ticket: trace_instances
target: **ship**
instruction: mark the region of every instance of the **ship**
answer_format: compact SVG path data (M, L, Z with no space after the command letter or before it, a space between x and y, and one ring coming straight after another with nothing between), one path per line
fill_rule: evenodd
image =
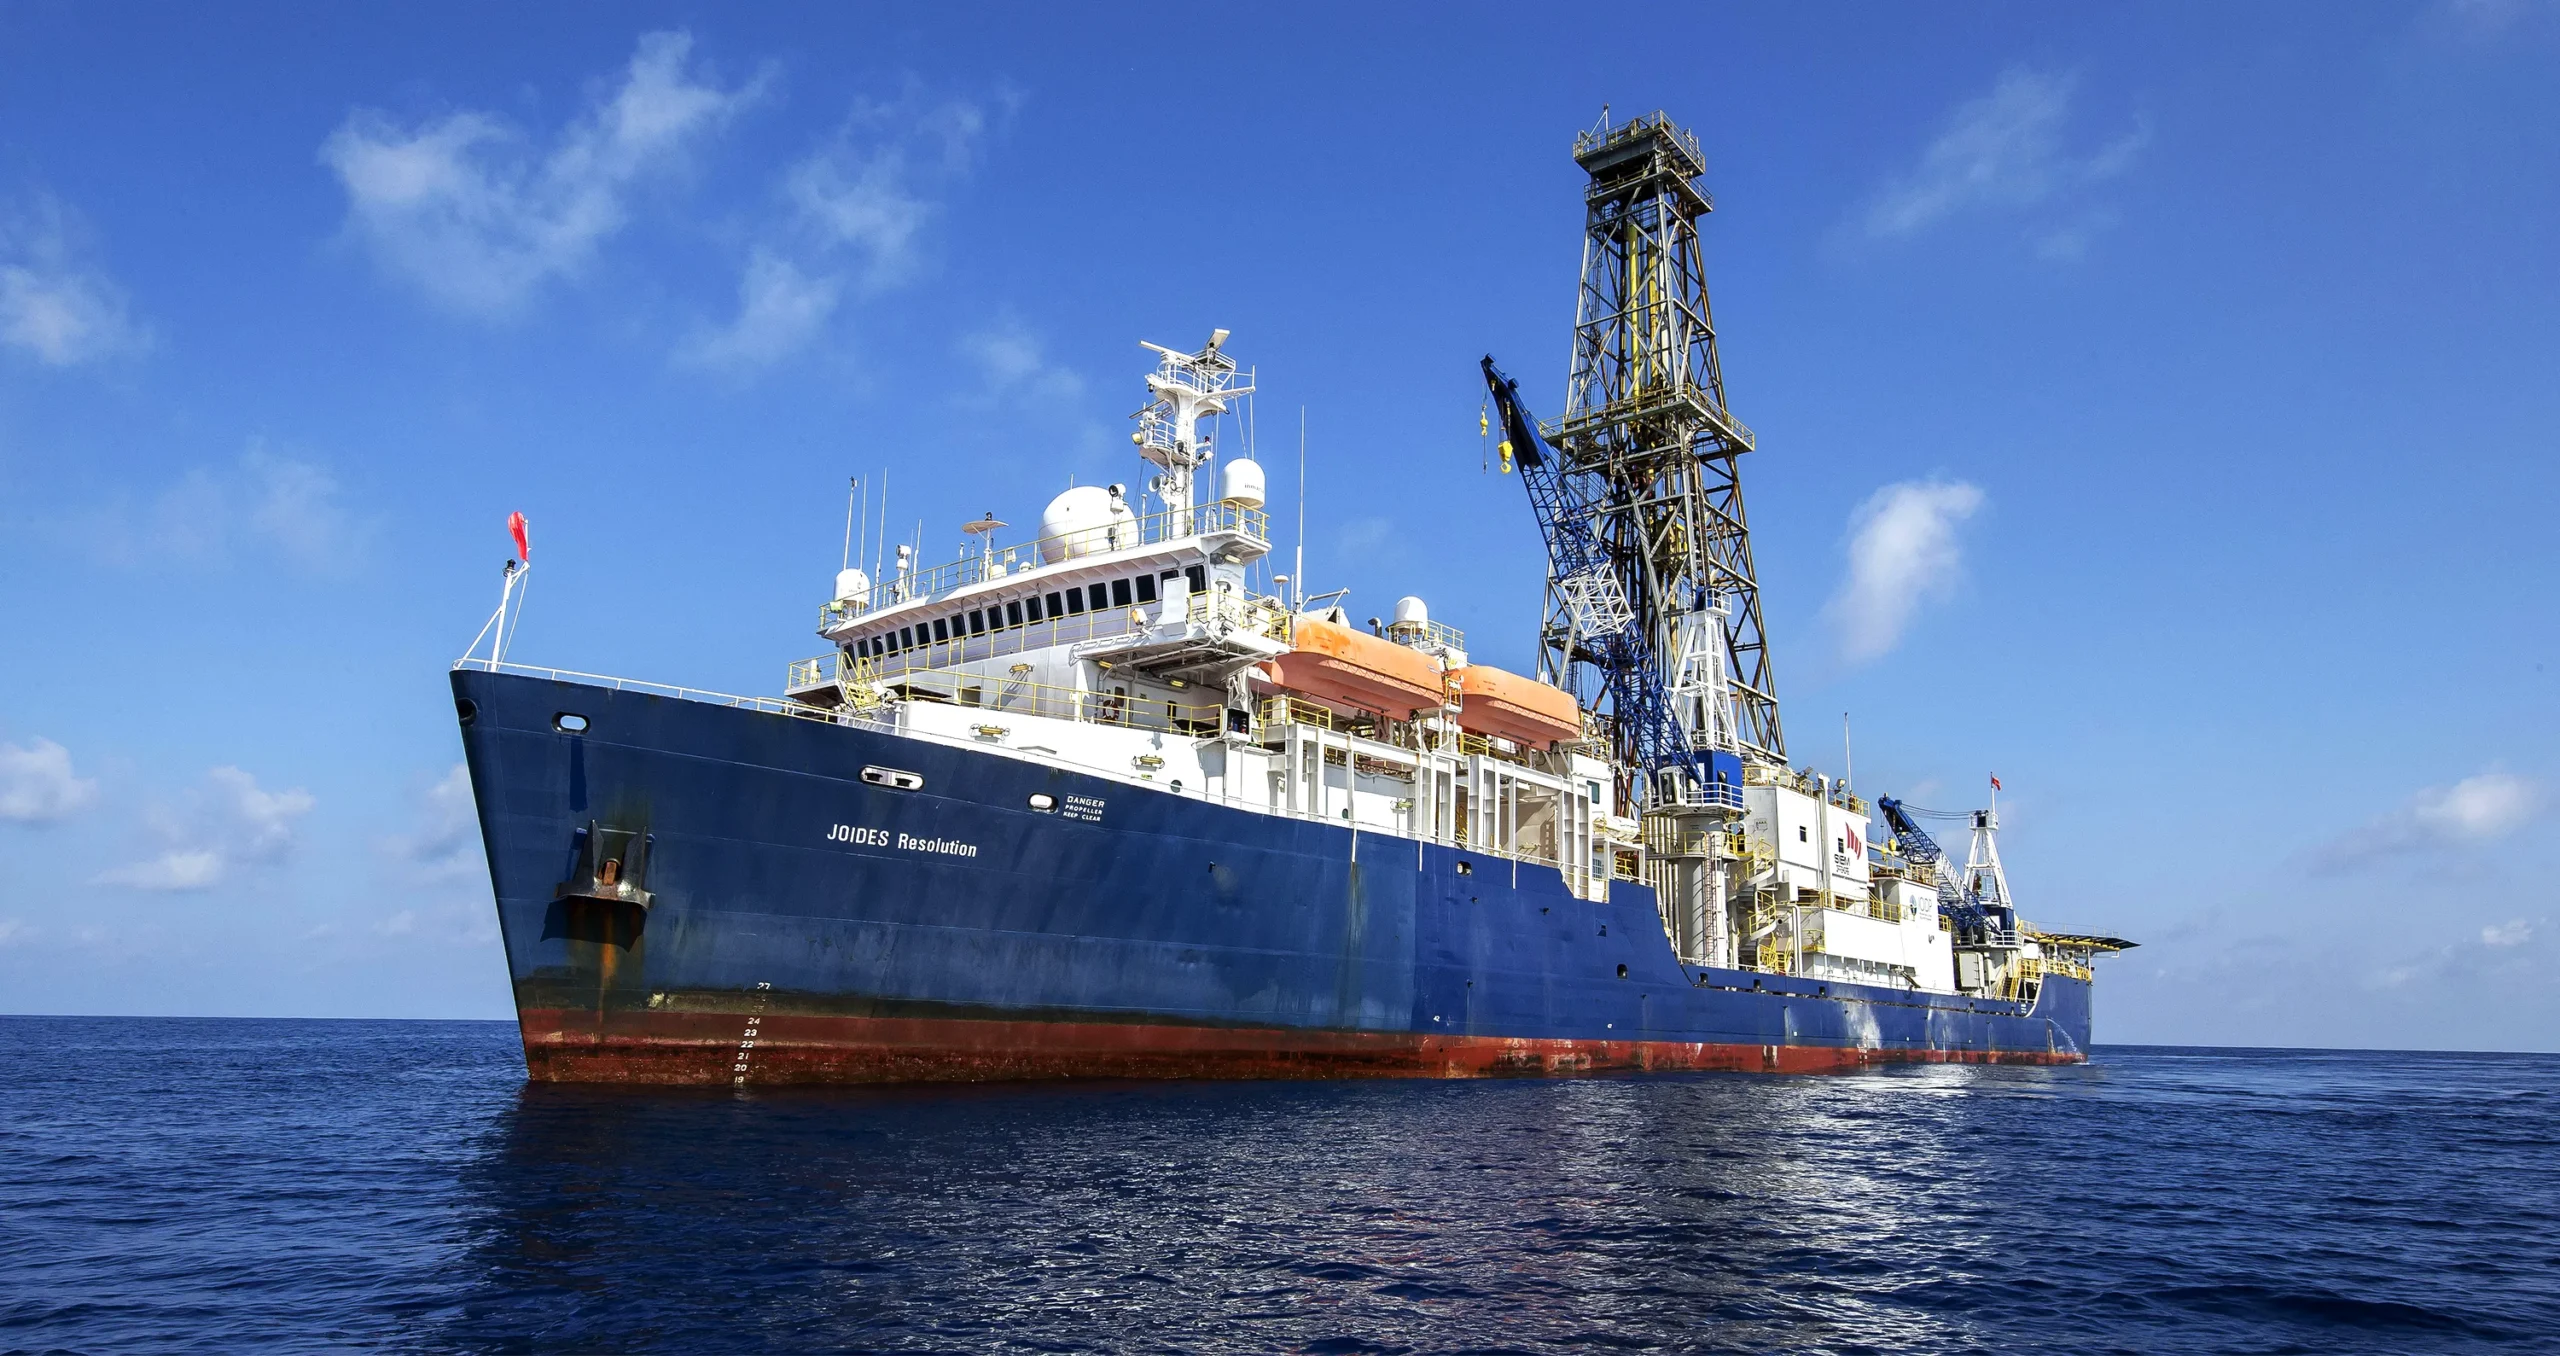
M1471 657L1466 636L1411 595L1365 621L1282 565L1248 410L1258 382L1219 329L1197 348L1151 344L1134 439L1144 483L1065 486L1017 538L993 512L961 525L955 558L927 565L920 540L874 549L868 497L849 497L846 550L815 627L828 649L789 668L779 694L738 696L512 662L529 562L521 517L497 612L450 674L531 1079L705 1085L1069 1078L1448 1077L1696 1070L1814 1073L1902 1062L2080 1063L2091 1056L2093 961L2131 942L2023 921L1997 850L1997 802L1958 813L1972 840L1959 864L1922 823L1933 814L1788 759L1741 500L1740 466L1758 440L1726 407L1696 234L1709 200L1696 136L1660 114L1588 128L1574 144L1591 184L1573 368L1562 419L1541 425L1492 357L1480 361L1485 472L1518 478L1548 566L1535 663L1513 672Z

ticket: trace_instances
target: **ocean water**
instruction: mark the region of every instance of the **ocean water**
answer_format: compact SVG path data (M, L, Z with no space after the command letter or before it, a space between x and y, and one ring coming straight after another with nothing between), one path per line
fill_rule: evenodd
M890 1089L658 1091L527 1086L509 1024L1 1018L0 1351L1129 1351L2426 1352L2560 1349L2560 1057L2103 1048L2095 1065L2066 1069L1928 1067L1840 1076L1711 1075L1566 1081L1025 1085Z

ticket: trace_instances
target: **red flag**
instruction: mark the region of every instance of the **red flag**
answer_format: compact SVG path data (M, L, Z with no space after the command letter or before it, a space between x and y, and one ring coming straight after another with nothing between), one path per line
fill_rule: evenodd
M529 539L527 518L520 512L513 512L508 516L507 525L517 546L520 560L529 563Z
M1995 791L2002 789L2001 781L1994 774L1990 779L1991 788Z

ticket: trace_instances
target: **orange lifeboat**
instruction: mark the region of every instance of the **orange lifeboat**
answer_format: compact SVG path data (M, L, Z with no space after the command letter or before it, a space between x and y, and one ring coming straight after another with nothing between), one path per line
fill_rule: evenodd
M1333 623L1301 619L1294 628L1291 651L1272 660L1268 665L1274 685L1325 703L1383 714L1394 719L1411 719L1416 711L1440 707L1442 696L1440 669L1434 659L1408 647Z
M1542 745L1581 737L1581 712L1574 696L1540 681L1484 665L1468 665L1455 671L1462 699L1458 723L1466 730L1529 745Z

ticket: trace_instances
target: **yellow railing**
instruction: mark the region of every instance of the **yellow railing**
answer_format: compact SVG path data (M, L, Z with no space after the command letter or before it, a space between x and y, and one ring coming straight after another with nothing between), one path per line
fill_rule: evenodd
M1214 620L1223 620L1270 639L1286 642L1292 638L1292 614L1275 599L1260 598L1224 592L1191 595L1187 613L1189 620L1205 624Z
M972 541L972 553L941 566L879 581L864 593L830 602L822 610L821 628L831 627L868 612L938 597L969 585L1019 574L1039 567L1038 545L1056 542L1051 554L1059 559L1098 554L1199 535L1236 534L1258 545L1268 545L1268 516L1264 511L1223 502L1171 510L1104 525L1029 544L995 548L991 552Z
M1778 901L1773 893L1764 892L1757 896L1743 933L1744 944L1752 950L1752 959L1741 967L1765 973L1788 974L1794 971L1794 943L1798 940L1790 936L1784 944L1779 941L1780 923L1790 923L1791 909Z
M1289 724L1306 724L1328 731L1333 730L1333 713L1330 709L1287 694L1275 694L1265 699L1257 713L1260 726L1273 729Z
M1220 702L1184 703L1101 690L1082 690L1006 677L954 672L931 673L917 672L899 676L908 699L941 701L992 712L1058 718L1129 728L1172 731L1190 734L1215 733L1224 710Z
M850 660L839 651L831 651L826 654L794 662L789 666L785 689L786 695L812 693L824 689L850 694L859 705L871 700L863 695L868 686L879 677L877 662L870 659Z

